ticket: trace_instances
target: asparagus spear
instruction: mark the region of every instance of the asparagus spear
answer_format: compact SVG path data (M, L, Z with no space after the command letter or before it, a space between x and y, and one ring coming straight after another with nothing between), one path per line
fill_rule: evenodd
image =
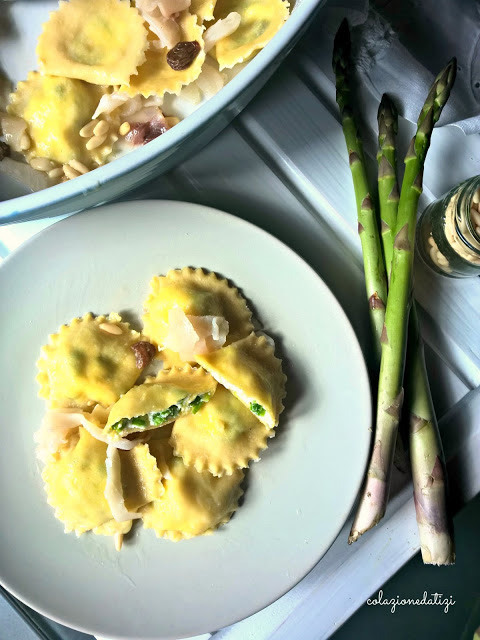
M414 303L410 315L408 341L407 374L407 395L409 407L409 443L414 492L414 497L423 564L448 565L455 563L455 550L453 536L453 525L448 508L448 502L445 461L426 373L423 344L419 332L416 308Z
M395 106L388 96L384 93L378 111L378 143L379 147L377 155L378 167L378 189L380 209L382 242L384 252L386 273L390 281L394 237L399 201L399 193L396 172L396 146L395 139L398 129L398 116Z
M396 171L397 158L396 147L396 135L398 131L398 114L395 106L387 94L383 94L377 114L378 130L378 149L377 153L378 171L378 188L381 228L381 235L387 280L390 281L393 246L399 199L399 192ZM408 467L408 457L401 434L398 432L395 446L394 463L397 468L404 470Z
M371 323L374 336L374 347L378 363L380 362L381 352L380 340L384 323L387 292L385 271L375 211L368 185L362 144L352 108L351 93L351 43L348 22L344 18L335 37L332 64L336 79L336 98L339 108L354 186L358 220L358 230L363 252L366 287Z
M423 563L428 564L452 564L455 559L452 522L448 512L445 461L429 387L425 365L423 343L420 336L416 308L413 300L408 329L407 386L408 390L410 454L416 512ZM392 230L396 227L399 197L395 168L396 164L395 136L398 130L397 115L394 104L385 93L382 99L378 113L379 148L377 156L378 164L378 185L384 254L387 273L390 274L394 239ZM397 436L396 449L399 445L399 436Z
M395 442L404 395L403 382L408 321L412 294L412 274L417 207L422 188L423 169L434 125L438 120L452 88L456 72L456 61L454 58L434 81L418 119L416 134L413 138L405 159L405 170L400 197L395 237L393 246L391 279L382 338L382 352L378 396L375 442L362 497L349 539L350 544L379 522L384 515L389 491Z

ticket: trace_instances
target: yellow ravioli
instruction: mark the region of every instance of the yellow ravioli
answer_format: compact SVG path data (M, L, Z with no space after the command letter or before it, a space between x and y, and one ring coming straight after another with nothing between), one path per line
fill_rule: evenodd
M117 533L127 533L131 527L131 521L119 522L113 520L111 511L104 494L107 477L105 460L107 445L94 438L83 428L79 426L79 438L76 444L46 465L42 475L44 480L49 504L54 507L56 517L64 523L66 532L74 531L79 535L90 530L99 535L113 535ZM164 489L161 480L162 476L155 459L149 452L148 445L138 445L131 450L120 452L121 468L121 477L124 499L127 510L133 512L163 495Z
M93 159L98 159L99 150L93 156L85 147L85 140L79 136L80 129L89 121L103 92L101 88L86 83L82 81L30 72L26 81L18 83L16 92L10 95L9 113L22 118L27 122L27 131L33 143L27 153L28 157L45 157L60 163L67 163L75 158L91 168Z
M112 516L108 503L104 496L106 480L106 471L105 462L107 445L95 439L84 429L80 427L78 443L56 461L53 460L47 464L42 474L48 498L48 502L55 510L55 516L65 524L65 532L75 531L79 535L111 520Z
M129 83L125 82L119 91L124 92L133 97L138 94L148 97L154 95L161 97L166 93L178 94L183 86L192 82L199 76L205 58L202 35L204 28L197 24L196 16L186 12L182 12L181 16L177 19L181 32L180 42L198 42L201 48L198 54L190 66L183 70L173 70L167 61L168 48L159 49L151 48L146 51L146 61L138 70L138 74L131 77Z
M228 389L247 407L255 413L260 421L270 428L274 428L278 423L278 418L283 408L282 400L285 396L285 387L286 377L282 370L281 360L275 357L273 348L264 336L258 337L252 332L248 337L208 354L196 358L198 363L203 367L221 384Z
M155 378L150 378L143 384L133 388L120 398L111 409L105 431L113 439L123 437L131 433L154 429L170 423L179 415L191 411L190 403L200 396L206 395L205 403L215 391L217 384L213 377L201 368L194 368L186 364L182 369L161 370ZM166 412L163 418L158 420L158 424L151 424L147 418L148 414ZM145 421L140 425L133 420L139 417Z
M133 512L154 500L158 500L164 494L164 488L162 482L162 474L159 469L155 457L151 454L147 444L138 444L133 449L126 451L120 450L119 453L121 464L121 476L124 500L127 511Z
M163 464L167 461L169 469L168 475L164 478L165 492L161 499L153 502L142 509L144 527L154 529L157 536L177 541L182 539L211 533L221 524L227 523L232 514L238 507L238 501L243 492L240 487L245 474L237 469L232 475L218 478L207 472L199 473L194 467L186 467L180 458L172 456L171 448L165 440L156 440L149 443L152 454L160 460L159 464Z
M63 325L57 334L50 335L50 343L42 348L42 355L37 364L40 372L37 378L41 386L39 395L47 400L50 407L55 408L69 407L87 409L97 403L107 407L115 402L124 393L132 387L142 370L138 368L132 346L142 339L139 333L130 329L129 324L121 321L119 314L111 314L108 318L101 316L95 318L89 313L82 318L74 318L69 325ZM105 325L114 325L119 334L106 331L101 327Z
M164 492L162 481L162 474L159 470L156 459L151 455L147 444L140 444L128 451L119 451L121 470L121 478L125 509L130 512L136 512L140 508L154 500L160 499ZM133 521L118 522L113 519L92 530L94 534L110 536L120 533L125 534L129 532Z
M222 19L232 12L238 12L241 17L241 24L235 32L219 41L215 48L215 55L221 70L225 68L231 68L235 65L249 59L251 55L265 46L280 29L289 16L289 3L282 0L218 0L215 9L215 19Z
M178 418L174 424L170 441L175 455L181 457L187 466L194 466L199 472L206 470L217 476L231 475L235 469L248 467L250 460L258 460L260 451L267 447L267 438L274 435L275 431L266 426L228 390L219 385L212 399L195 414L191 414Z
M43 31L38 40L37 54L41 71L48 74L80 79L98 85L107 85L128 84L130 77L137 72L137 68L144 62L147 45L147 30L139 13L127 0L95 0L95 4L89 0L71 0L67 2L60 2L58 11L50 13L50 19L43 27Z
M144 327L144 333L155 343L162 346L169 330L168 321L168 314L171 309L178 306L186 315L201 316L211 315L224 317L229 322L229 331L226 338L227 345L248 335L253 328L251 321L251 313L244 299L236 288L230 286L227 280L220 277L213 272L207 273L200 268L194 269L187 267L182 269L169 271L166 276L155 276L150 283L150 293L144 304L145 312L143 317ZM168 350L164 350L160 356L170 364L176 364L179 356Z

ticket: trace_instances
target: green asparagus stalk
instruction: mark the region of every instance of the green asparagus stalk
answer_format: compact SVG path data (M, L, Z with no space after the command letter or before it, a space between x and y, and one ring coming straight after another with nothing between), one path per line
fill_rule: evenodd
M386 273L390 281L393 247L399 200L399 193L396 172L396 144L395 139L398 129L398 116L395 106L388 96L384 93L378 111L378 151L377 155L378 167L378 190L380 209L382 242L384 252Z
M349 158L349 162L353 180L356 201L358 221L358 230L361 242L364 261L364 269L371 324L374 335L374 348L379 364L381 355L381 347L380 340L384 323L387 292L385 271L374 205L369 189L361 140L353 112L351 96L351 43L348 23L346 18L341 24L335 38L332 64L336 79L336 99L340 111L343 130Z
M415 231L418 202L422 189L423 169L434 125L438 120L449 96L456 75L456 61L454 58L434 81L418 119L417 130L405 158L405 170L400 197L392 258L392 271L383 331L381 339L382 351L378 393L377 415L374 447L361 500L348 542L353 542L380 521L384 514L389 491L395 443L404 396L403 383L407 336L407 327L412 295L412 273L415 239Z
M445 461L425 366L423 343L420 336L416 308L413 300L408 329L408 341L406 382L409 411L409 436L411 467L414 489L414 497L422 557L424 564L452 564L455 559L452 522L448 511ZM378 166L378 185L384 254L387 273L390 274L394 240L393 231L396 227L399 197L396 173L396 151L395 138L398 128L398 117L394 104L385 93L382 99L378 113L379 148L377 156ZM396 453L401 442L397 434Z
M398 114L395 106L387 94L383 94L377 114L378 130L378 149L377 153L378 171L378 188L382 243L388 283L390 281L394 236L398 210L399 198L399 193L396 169L397 164L396 137L398 130ZM398 433L395 446L394 463L397 468L406 470L408 459L406 449L400 433Z
M409 443L415 505L423 564L446 565L455 563L455 552L453 534L453 525L448 507L446 468L444 455L426 373L423 344L419 332L418 321L415 304L413 303L409 321L406 388L409 407Z

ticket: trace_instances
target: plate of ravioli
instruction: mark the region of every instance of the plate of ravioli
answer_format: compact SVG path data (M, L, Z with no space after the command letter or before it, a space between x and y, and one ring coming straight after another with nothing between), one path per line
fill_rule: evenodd
M43 0L33 3L23 0L5 4L0 21L0 173L0 222L9 222L46 216L65 213L106 202L190 156L223 128L242 109L285 57L322 0L210 0L71 0Z
M128 202L74 215L46 229L5 260L0 268L1 386L3 447L0 451L0 483L7 488L0 496L0 583L28 605L64 625L111 639L174 639L216 630L250 615L279 598L305 576L331 545L346 519L360 487L370 444L370 398L367 374L358 342L340 306L315 272L284 244L251 224L210 208L180 202L136 201L134 218Z

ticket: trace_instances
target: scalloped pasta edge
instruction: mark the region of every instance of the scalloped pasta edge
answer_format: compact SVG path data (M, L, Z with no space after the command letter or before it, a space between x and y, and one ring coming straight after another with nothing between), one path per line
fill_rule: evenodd
M208 472L216 477L231 476L235 471L249 468L250 462L258 462L260 459L260 454L268 448L267 438L274 436L265 435L265 439L261 441L263 446L259 445L249 456L234 457L230 462L221 464L206 460L187 452L180 452L172 442L172 438L168 441L173 448L175 456L181 458L187 467L192 466L200 473L204 472Z
M227 512L214 526L210 527L204 531L197 534L192 534L187 532L172 530L166 530L158 529L153 526L148 525L142 517L143 528L150 529L154 531L157 538L162 538L167 539L173 542L177 542L184 540L206 535L211 535L223 525L227 524L231 519L233 515L239 508L239 501L244 492L238 485L237 490L237 495L235 498L235 504L232 509Z

